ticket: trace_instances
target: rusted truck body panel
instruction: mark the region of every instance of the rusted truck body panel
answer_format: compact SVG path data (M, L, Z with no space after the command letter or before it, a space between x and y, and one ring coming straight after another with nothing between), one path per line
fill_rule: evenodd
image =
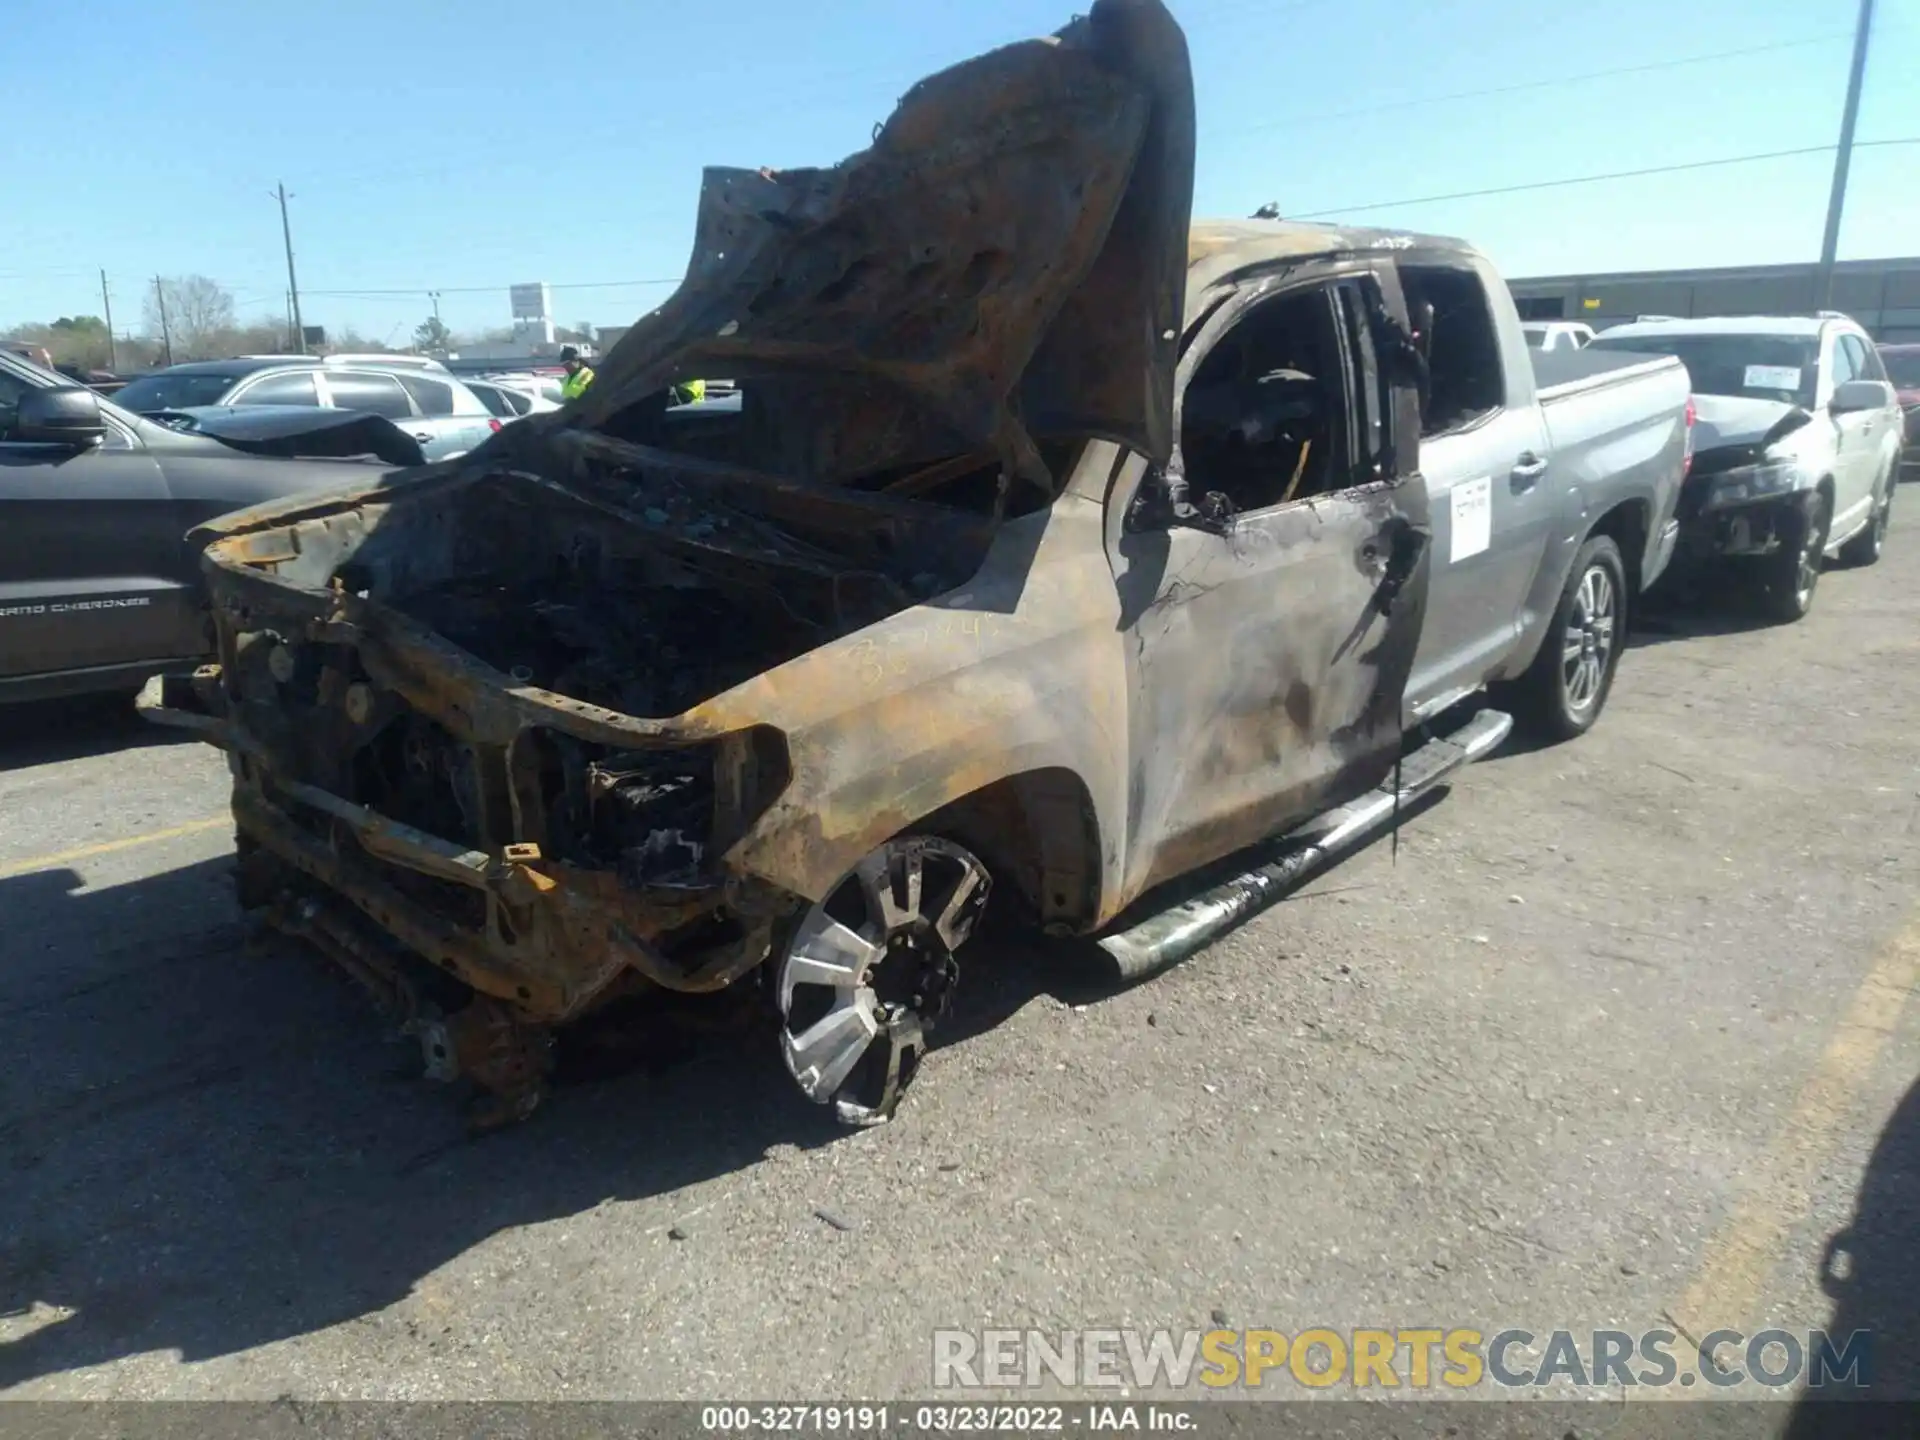
M694 260L681 292L624 336L582 402L514 426L467 458L225 518L203 533L220 661L147 701L230 751L243 896L425 1026L430 1050L524 1111L537 1087L538 1035L622 996L734 988L880 847L908 832L969 845L1052 933L1094 932L1153 887L1377 784L1399 755L1401 703L1421 625L1426 568L1413 382L1391 363L1405 308L1369 233L1270 225L1191 226L1192 98L1183 40L1157 0L1104 0L1055 39L993 52L916 86L868 151L827 172L708 172ZM1353 321L1376 387L1373 438L1339 489L1237 524L1135 523L1180 469L1178 398L1219 334L1303 274L1347 277L1372 310ZM736 375L747 403L728 434L677 436L659 398L671 382L704 373ZM481 998L461 1010L435 987L447 978Z

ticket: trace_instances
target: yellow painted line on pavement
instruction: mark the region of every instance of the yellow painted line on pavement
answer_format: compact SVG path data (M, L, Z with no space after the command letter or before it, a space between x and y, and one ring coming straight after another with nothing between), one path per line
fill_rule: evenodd
M1742 1200L1709 1247L1688 1289L1665 1313L1674 1327L1694 1345L1716 1328L1744 1329L1762 1300L1769 1277L1783 1255L1791 1229L1810 1213L1814 1188L1850 1114L1863 1097L1875 1063L1900 1020L1905 1003L1920 978L1920 912L1884 945L1852 998L1784 1124L1755 1171L1762 1179Z
M107 841L19 861L0 863L0 881L31 872L55 868L78 861L207 831L232 824L231 815L222 814L115 840Z

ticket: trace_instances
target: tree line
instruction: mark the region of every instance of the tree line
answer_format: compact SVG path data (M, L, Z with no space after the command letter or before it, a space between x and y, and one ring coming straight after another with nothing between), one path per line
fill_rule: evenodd
M145 285L138 331L129 333L122 327L110 340L105 319L95 315L63 316L49 322L25 322L0 332L0 338L44 347L57 365L126 373L155 368L171 363L254 354L288 353L299 348L285 318L240 322L231 290L203 275L161 277L159 283ZM445 353L460 340L432 315L413 330L411 349L425 353ZM390 352L396 348L347 328L328 330L325 351ZM472 337L474 341L506 339L512 331L505 327Z

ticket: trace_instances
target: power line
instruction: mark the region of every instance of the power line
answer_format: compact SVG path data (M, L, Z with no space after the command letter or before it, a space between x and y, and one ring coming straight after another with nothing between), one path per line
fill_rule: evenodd
M1630 170L1531 182L1466 191L1344 206L1312 212L1290 212L1287 219L1320 219L1376 210L1516 193L1545 189L1753 163L1783 158L1832 153L1837 148L1833 143L1708 160L1647 167ZM1920 144L1920 136L1857 142L1854 148L1906 146Z
M1759 54L1832 43L1849 38L1847 32L1835 32L1828 35L1713 52L1568 75L1559 75L1498 86L1386 102L1381 104L1329 112L1309 111L1282 120L1235 128L1237 133L1256 133L1463 100L1554 88L1610 77L1654 72Z
M305 289L302 293L309 296L356 299L387 297L424 297L434 292L444 295L455 294L493 294L511 288L507 283L494 285L455 287L434 285L430 286L325 290ZM548 285L549 290L616 289L679 285L684 276L666 277L606 282L573 282Z

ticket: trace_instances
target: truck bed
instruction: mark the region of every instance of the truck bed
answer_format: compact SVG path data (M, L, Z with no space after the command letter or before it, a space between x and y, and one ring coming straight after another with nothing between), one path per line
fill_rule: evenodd
M1637 376L1677 363L1670 357L1632 352L1581 349L1545 352L1528 350L1534 369L1538 398L1542 404L1551 404L1575 394L1629 381Z

